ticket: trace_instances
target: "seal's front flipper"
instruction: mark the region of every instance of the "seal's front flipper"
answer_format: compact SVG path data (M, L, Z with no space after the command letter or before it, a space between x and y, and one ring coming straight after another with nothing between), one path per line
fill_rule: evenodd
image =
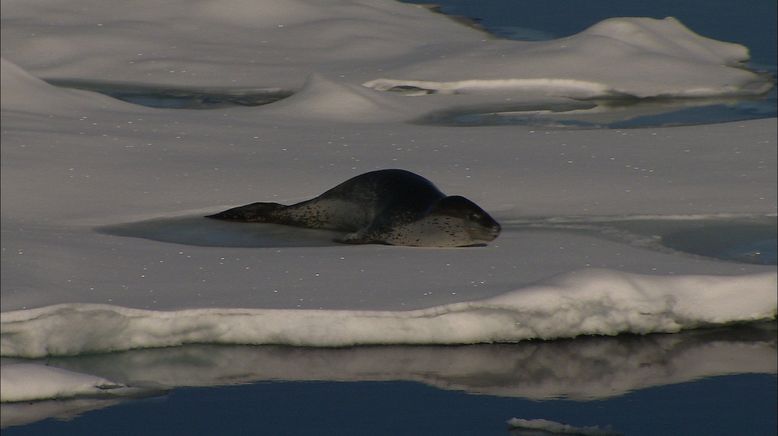
M346 234L342 237L334 239L334 242L342 243L347 244L386 244L386 242L381 241L371 236L365 231L359 231Z
M276 203L270 203L259 202L230 209L211 215L205 216L208 218L245 222L274 222L274 213L286 207L286 206Z
M363 244L368 243L364 237L364 232L354 232L343 235L345 236L334 239L334 242L342 243L347 244Z

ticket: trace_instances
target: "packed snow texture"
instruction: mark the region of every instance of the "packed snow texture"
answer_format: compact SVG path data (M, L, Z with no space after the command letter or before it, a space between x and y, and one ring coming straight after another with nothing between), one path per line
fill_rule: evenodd
M754 217L776 214L775 119L668 129L538 131L527 127L449 128L408 123L430 112L474 104L504 103L505 98L551 105L572 98L755 95L770 88L770 79L742 68L746 48L701 37L673 19L620 18L604 21L577 35L545 42L502 41L417 7L391 1L187 2L117 4L84 0L67 3L4 1L2 36L2 274L1 355L32 357L199 343L318 345L469 343L604 334L661 332L776 317L776 267L742 264L631 245L580 232L508 229L490 246L449 250L375 246L325 246L250 248L190 245L105 233L98 229L156 219L192 218L253 201L290 203L312 197L352 176L375 169L398 167L419 173L447 192L467 196L501 221L530 217L745 214ZM292 97L264 106L195 111L150 109L89 92L57 88L41 79L70 79L213 87L270 87L296 90ZM394 86L415 86L437 92L411 97L388 91ZM38 398L61 395L54 388Z

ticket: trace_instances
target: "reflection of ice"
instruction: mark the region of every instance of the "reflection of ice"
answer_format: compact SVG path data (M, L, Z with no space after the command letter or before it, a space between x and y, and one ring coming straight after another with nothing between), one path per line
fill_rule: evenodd
M119 404L123 401L119 399L105 399L85 398L83 399L61 400L50 400L31 403L5 403L0 406L0 428L4 428L29 424L46 419L52 418L65 421L73 419L77 417L81 414L92 410L104 408Z
M43 398L48 399L66 398L76 396L101 395L126 388L121 384L102 378L50 366L27 363L14 363L3 365L0 387L0 402L13 402L35 400Z
M511 428L511 436L560 436L565 435L588 436L618 436L622 434L612 431L608 427L602 428L598 426L593 426L577 427L543 419L529 419L513 418L508 421L508 424Z
M393 346L346 348L316 348L195 345L165 349L150 349L113 353L46 359L48 365L114 380L132 386L154 386L163 389L191 386L214 386L264 381L419 381L442 389L463 390L474 393L535 399L567 398L582 401L613 397L649 387L679 383L719 375L741 373L776 373L776 324L772 322L739 327L692 331L669 335L590 337L573 340L525 342L516 344L439 347L426 346L408 347ZM28 407L39 414L37 419L44 419L37 402ZM14 405L14 413L24 414L24 405ZM58 408L51 413L63 414Z

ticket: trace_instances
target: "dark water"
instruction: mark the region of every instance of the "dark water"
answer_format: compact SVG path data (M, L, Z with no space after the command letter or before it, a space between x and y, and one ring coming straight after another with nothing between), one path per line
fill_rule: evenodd
M693 382L647 389L614 399L586 402L565 400L537 401L440 390L413 382L288 382L264 383L216 388L181 388L161 397L139 400L90 413L70 421L48 420L22 427L11 427L3 430L3 435L235 435L244 434L267 435L498 435L523 434L518 432L511 433L506 422L509 418L544 419L577 426L598 426L623 435L757 435L766 436L776 434L776 377L772 375L737 375L710 378Z

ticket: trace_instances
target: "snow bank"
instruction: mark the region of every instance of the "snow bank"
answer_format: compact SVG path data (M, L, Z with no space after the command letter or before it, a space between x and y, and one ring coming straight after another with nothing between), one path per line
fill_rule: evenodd
M66 114L86 108L101 108L105 109L116 107L127 109L133 108L113 99L99 94L55 87L32 75L3 57L0 61L0 85L3 91L0 99L2 110L10 110L33 113Z
M38 357L124 350L147 347L162 347L196 343L235 344L275 344L301 346L342 346L388 344L461 344L520 341L526 339L550 339L588 335L615 335L621 333L677 332L684 328L769 319L776 316L776 275L772 273L731 277L653 277L602 270L572 273L561 278L485 300L464 302L412 311L375 311L206 309L165 312L140 310L104 305L72 304L3 313L0 352L5 357Z
M266 110L269 115L302 119L316 119L337 121L356 122L396 121L408 119L415 111L408 111L397 96L377 94L360 86L335 82L316 74L312 74L299 91L292 96L279 102Z

